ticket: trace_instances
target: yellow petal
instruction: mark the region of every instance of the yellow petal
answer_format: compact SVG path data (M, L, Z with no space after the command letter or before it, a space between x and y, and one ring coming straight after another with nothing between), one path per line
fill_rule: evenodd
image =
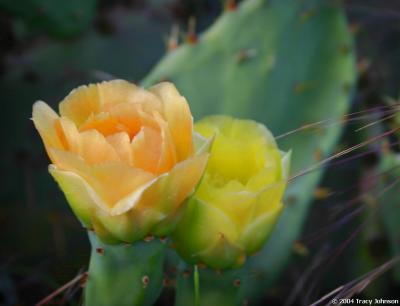
M222 116L210 116L196 123L195 130L207 138L216 134L208 167L208 171L226 181L233 180L237 180L245 184L257 173L267 167L275 167L280 165L280 156L273 139L269 139L269 132L262 126L251 120L236 120L230 117Z
M51 147L59 149L63 149L63 144L59 138L55 129L55 124L59 117L47 104L41 101L37 101L33 106L32 119L36 128L38 131L44 143L46 148Z
M96 214L96 218L106 231L112 234L112 236L119 240L127 243L135 241L141 239L146 236L146 228L141 227L138 221L136 213L131 212L127 212L122 214L116 215L111 215L107 212L101 210L97 210Z
M64 193L66 198L72 209L75 214L85 227L92 228L92 214L96 207L92 199L89 195L82 178L78 175L72 172L60 171L55 165L49 165L49 172L57 182Z
M203 201L209 203L221 210L235 225L239 231L242 231L251 220L253 213L255 203L258 195L248 190L239 181L231 181L221 186L214 186L206 174L196 193L196 196Z
M210 152L211 150L212 145L214 141L214 137L210 137L208 138L204 137L200 134L196 132L194 132L193 136L193 140L195 152L196 156L197 155Z
M267 240L279 218L278 218L284 206L280 203L272 207L265 213L259 216L252 221L242 233L237 243L243 247L249 255L253 254L261 249L265 242Z
M286 181L282 180L271 184L267 186L261 191L257 194L257 200L254 209L254 219L258 216L262 215L270 211L274 211L276 208L282 206L281 201L286 185Z
M163 112L165 118L169 125L172 137L176 147L177 157L179 161L184 160L193 153L193 143L192 139L193 125L193 119L187 102L185 98L181 96L175 87L172 83L163 82L152 87L149 90L158 96L162 100Z
M270 166L260 170L259 172L254 174L248 181L246 185L247 189L253 192L258 192L265 188L265 186L266 186L275 182L279 179L278 175L278 171L280 172L279 168L275 164L274 166Z
M50 165L49 170L54 179L55 179L64 193L70 206L75 214L85 227L89 229L94 229L97 235L106 243L115 243L123 241L130 242L142 238L146 235L145 228L140 228L134 214L128 213L117 216L112 216L97 205L95 201L98 197L83 178L72 172L59 170L55 165Z
M217 269L233 268L241 266L244 262L246 258L246 254L243 248L238 245L234 242L228 240L224 234L220 234L217 240L212 244L210 244L208 248L197 253L195 255L199 262L206 264L209 267Z
M203 201L194 197L187 204L186 210L174 234L173 238L177 245L179 253L185 256L191 255L185 259L194 263L198 262L209 263L213 263L213 256L216 255L213 251L215 246L217 246L221 238L227 241L235 241L239 234L235 225L221 210ZM223 257L227 254L219 254ZM216 261L219 261L219 255ZM231 260L228 264L232 264Z
M177 249L181 255L193 263L201 261L214 268L230 268L240 266L244 261L247 255L255 252L261 248L274 226L282 209L281 199L287 182L290 154L280 152L270 132L263 126L253 121L236 119L224 116L211 116L196 123L195 130L205 137L214 137L210 157L205 174L197 190L189 202L189 207L185 212L174 234ZM196 147L202 147L197 144L199 139L195 136Z

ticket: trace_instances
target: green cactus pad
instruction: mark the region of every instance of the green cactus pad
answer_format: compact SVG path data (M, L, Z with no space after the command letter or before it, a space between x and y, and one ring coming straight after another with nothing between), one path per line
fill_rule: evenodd
M94 233L90 233L89 236L92 247L91 257L87 281L84 294L84 306L149 306L154 304L161 292L163 280L163 264L165 249L165 245L158 241L144 242L137 242L133 244L119 245L109 245L101 242Z

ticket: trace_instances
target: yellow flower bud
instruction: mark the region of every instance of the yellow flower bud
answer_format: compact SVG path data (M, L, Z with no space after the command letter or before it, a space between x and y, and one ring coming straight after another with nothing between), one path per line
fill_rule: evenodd
M181 256L190 263L203 263L213 268L223 269L237 267L244 263L247 256L256 252L262 247L272 230L283 208L281 201L287 181L289 169L290 153L280 152L272 135L263 125L250 120L241 120L223 116L212 116L202 120L195 125L195 130L206 137L215 136L205 174L197 190L188 202L185 212L173 235L175 247Z
M40 101L33 105L33 121L42 138L48 154L52 162L48 169L63 191L72 209L85 227L92 228L103 241L111 243L123 241L132 242L148 235L167 235L172 231L184 201L191 194L201 177L208 159L207 144L199 138L195 141L200 144L197 151L194 147L193 120L187 102L171 83L161 83L145 90L123 80L117 80L86 86L82 86L72 91L59 105L60 116L45 103Z

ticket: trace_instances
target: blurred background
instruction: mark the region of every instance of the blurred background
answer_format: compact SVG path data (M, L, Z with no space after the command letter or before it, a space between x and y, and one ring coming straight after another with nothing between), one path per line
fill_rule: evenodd
M69 209L66 201L47 171L48 160L39 137L30 120L32 105L36 100L44 100L54 108L71 89L85 83L120 78L140 82L171 47L170 35L174 26L179 26L183 36L187 35L189 19L195 17L196 27L189 27L189 34L199 33L208 28L222 12L225 3L217 0L30 0L0 0L0 40L1 146L0 171L0 305L33 305L87 268L90 249L86 233ZM313 235L326 225L322 217L329 213L332 206L352 199L360 192L362 177L354 174L362 168L363 174L379 162L379 153L358 157L333 171L326 172L300 238L293 246L293 259L270 290L266 290L263 299L269 305L306 305L338 286L359 277L387 259L388 245L387 237L378 231L362 234L360 239L352 240L335 260L336 269L328 271L321 269L321 256L330 250L329 245L343 243L351 236L354 223L361 215L345 225L336 226L334 230L315 243L307 245ZM352 100L352 110L385 105L387 97L397 98L400 90L400 2L396 0L343 0L341 4L354 34L357 58L358 82ZM400 288L389 272L385 278L380 278L364 295L378 297L399 297ZM53 301L51 305L80 305L80 287L74 287ZM167 288L159 299L158 305L173 305L173 288ZM340 197L325 196L332 190L343 192L352 184L358 187ZM347 128L341 143L345 147L354 137L353 129ZM350 180L345 181L338 179L338 173Z

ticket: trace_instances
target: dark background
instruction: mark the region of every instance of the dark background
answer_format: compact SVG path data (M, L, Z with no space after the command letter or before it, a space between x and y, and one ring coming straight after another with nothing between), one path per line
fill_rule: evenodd
M37 100L43 100L55 108L59 101L73 88L84 83L121 77L136 82L140 81L166 52L165 42L174 23L185 29L190 16L196 16L198 33L209 26L221 12L222 2L209 0L174 0L66 1L0 0L0 54L1 136L0 181L0 305L32 305L85 269L89 258L89 245L86 234L70 211L62 195L47 172L48 161L39 137L30 120L32 104ZM382 105L385 96L398 97L400 87L400 1L376 0L347 0L343 3L351 25L355 29L360 75L357 93L353 101L354 107L361 105L373 106ZM276 288L265 294L267 303L283 304L304 270L314 262L309 257L297 255ZM313 292L316 298L325 289L340 285L348 275L341 277L339 273L321 273L315 284L320 289ZM304 236L317 230L323 226L319 217L327 211L331 203L327 201L322 205L316 204L307 224ZM330 240L345 240L349 233L344 226L339 234L326 237L311 250L316 254ZM70 291L57 301L56 305L73 305L80 301L79 292ZM381 296L394 296L399 289L390 278L378 289ZM375 252L378 259L387 246L384 238L371 239L369 247ZM339 190L347 188L328 173L323 183ZM171 290L166 290L158 304L173 305ZM378 157L359 158L356 163L373 165ZM347 174L353 171L352 166L347 165L337 170ZM303 297L294 295L292 303L299 304L303 302ZM340 258L352 256L351 246ZM346 262L339 260L342 270L347 270Z

